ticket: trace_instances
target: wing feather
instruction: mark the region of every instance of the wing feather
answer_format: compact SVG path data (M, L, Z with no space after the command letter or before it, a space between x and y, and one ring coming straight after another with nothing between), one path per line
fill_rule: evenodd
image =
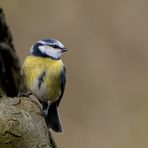
M61 90L61 94L59 98L56 102L56 105L59 106L61 99L63 96L65 90L66 78L66 69L64 66L61 72L60 79Z

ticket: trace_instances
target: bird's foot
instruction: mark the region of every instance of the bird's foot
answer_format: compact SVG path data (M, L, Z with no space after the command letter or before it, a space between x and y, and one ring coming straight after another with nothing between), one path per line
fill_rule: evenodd
M45 118L46 116L47 118L48 110L42 110L42 114Z
M31 92L19 92L17 96L20 97L29 97L31 94Z
M43 105L42 112L45 117L49 116L48 115L49 108L50 104L50 101L47 102L49 103L43 102L42 103L42 107Z

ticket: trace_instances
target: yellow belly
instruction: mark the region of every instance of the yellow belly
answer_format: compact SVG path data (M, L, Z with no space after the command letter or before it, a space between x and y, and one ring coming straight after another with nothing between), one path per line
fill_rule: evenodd
M59 97L61 93L60 78L61 72L63 68L63 64L61 60L54 60L50 58L45 58L30 56L28 56L24 62L23 69L23 73L25 82L28 89L30 91L42 101L56 101ZM45 71L45 74L43 78L43 81L39 88L39 78Z

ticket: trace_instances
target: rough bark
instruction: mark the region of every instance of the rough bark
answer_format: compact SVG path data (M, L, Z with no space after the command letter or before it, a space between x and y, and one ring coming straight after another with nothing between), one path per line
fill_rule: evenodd
M41 113L41 110L39 104L32 101L32 99L26 97L22 97L10 98L2 97L0 103L0 147L7 148L21 148L19 147L28 148L50 148L50 141L49 137L48 130L43 117Z
M16 54L12 41L12 37L9 29L6 23L4 13L0 7L0 148L21 148L19 147L26 148L57 148L56 144L53 139L51 134L47 128L46 124L41 111L41 105L38 101L34 96L29 97L16 97L19 92L26 89L25 88L22 78L20 74L20 65L18 56Z

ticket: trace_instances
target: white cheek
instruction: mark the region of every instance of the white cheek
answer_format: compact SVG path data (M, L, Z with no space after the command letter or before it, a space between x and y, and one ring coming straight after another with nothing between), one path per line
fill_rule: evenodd
M40 46L38 47L40 51L44 54L48 54L48 50L51 50L50 47L46 46Z
M60 58L62 54L60 49L55 49L51 47L47 46L39 46L40 51L44 54L45 54L54 58Z

